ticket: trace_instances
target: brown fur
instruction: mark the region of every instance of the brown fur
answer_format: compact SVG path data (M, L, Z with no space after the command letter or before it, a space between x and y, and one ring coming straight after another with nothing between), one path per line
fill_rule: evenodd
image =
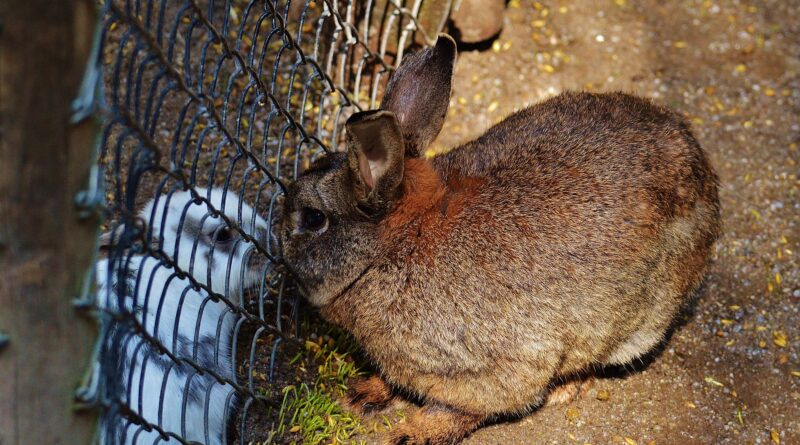
M566 93L513 114L479 138L431 160L418 159L400 143L380 147L387 152L412 154L401 166L379 165L386 173L376 181L403 181L369 198L377 205L367 209L358 207L352 169L341 155L329 155L289 188L284 213L293 214L305 206L323 210L330 221L325 231L310 233L293 226L294 218L283 218L280 234L286 265L296 274L306 295L325 318L351 332L390 383L425 400L426 406L390 439L397 444L407 436L412 443L454 443L492 415L525 412L544 401L553 383L601 365L626 364L658 345L703 276L710 250L719 232L717 178L684 120L665 108L626 94ZM425 117L442 110L417 105L415 122L436 122ZM441 127L424 129L426 140ZM402 66L394 83L402 87ZM403 136L415 131L399 124Z

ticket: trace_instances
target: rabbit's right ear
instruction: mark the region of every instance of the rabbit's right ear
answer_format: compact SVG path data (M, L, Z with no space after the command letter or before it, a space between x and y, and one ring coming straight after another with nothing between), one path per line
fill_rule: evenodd
M386 205L393 199L402 181L405 149L398 122L392 113L380 110L354 113L346 122L347 136L348 164L354 184L356 198L361 208L370 212L379 212L386 209Z
M381 109L394 113L401 129L406 149L406 156L419 157L440 132L444 122L449 103L452 85L452 80L457 51L455 40L441 33L434 47L423 50L407 58L391 77L381 103Z

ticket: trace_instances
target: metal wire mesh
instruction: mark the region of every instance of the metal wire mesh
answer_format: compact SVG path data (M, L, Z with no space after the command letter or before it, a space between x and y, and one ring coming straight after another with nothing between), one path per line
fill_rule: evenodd
M274 441L275 422L258 425L262 438L247 432L256 412L280 403L280 369L290 365L279 351L297 342L300 303L287 280L275 267L280 255L270 234L273 207L287 180L293 179L320 153L337 148L344 120L356 110L374 108L391 71L399 64L405 51L431 43L446 21L450 1L396 0L340 1L105 0L96 63L102 67L105 89L102 111L105 117L96 176L97 192L105 183L104 210L111 222L101 243L106 253L96 266L97 293L91 303L100 315L101 329L92 379L82 393L85 400L103 407L99 443L245 443L245 438Z

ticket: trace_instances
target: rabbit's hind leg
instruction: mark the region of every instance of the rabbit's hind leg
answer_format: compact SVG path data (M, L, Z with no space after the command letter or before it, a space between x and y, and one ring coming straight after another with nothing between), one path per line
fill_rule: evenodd
M448 445L458 443L477 428L487 417L483 415L467 413L451 407L435 404L427 404L408 417L406 422L398 425L389 435L387 444L394 445Z
M391 387L379 376L370 376L353 379L349 383L349 389L342 404L347 408L361 415L364 415L385 409L395 397Z
M568 404L586 395L594 384L594 377L590 377L586 378L574 379L561 384L552 389L548 395L545 405L549 405Z

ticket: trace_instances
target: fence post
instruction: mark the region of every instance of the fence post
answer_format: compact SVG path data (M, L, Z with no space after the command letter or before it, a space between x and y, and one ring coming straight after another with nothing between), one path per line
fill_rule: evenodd
M1 0L0 5L0 337L5 336L4 346L0 344L0 445L43 444L88 444L94 431L95 417L92 412L75 412L74 393L87 366L95 334L94 323L73 308L73 299L78 295L83 274L90 266L97 222L95 218L80 218L74 196L86 183L96 128L91 122L70 126L70 105L77 93L90 49L97 4L92 0Z

